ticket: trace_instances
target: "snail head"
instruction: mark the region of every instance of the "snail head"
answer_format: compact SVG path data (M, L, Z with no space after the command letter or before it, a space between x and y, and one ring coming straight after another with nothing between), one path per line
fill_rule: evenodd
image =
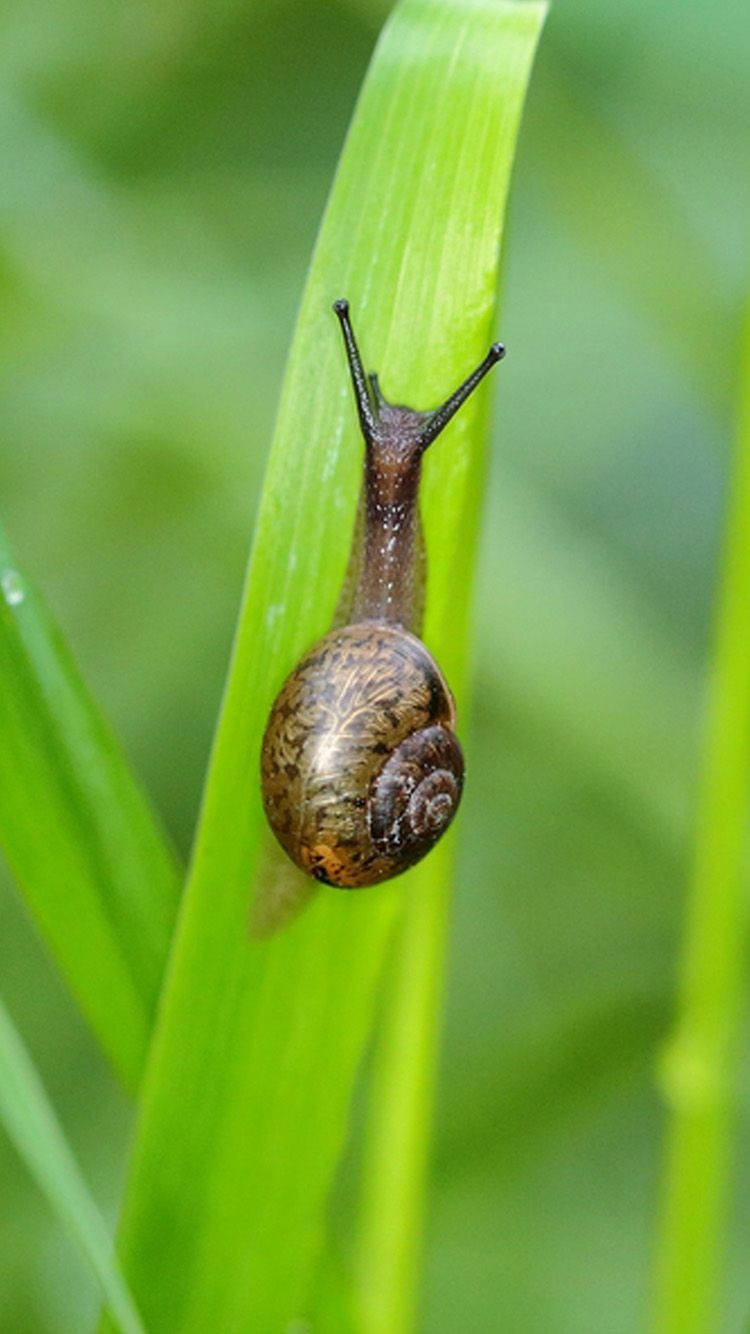
M402 455L406 454L417 460L440 433L495 363L505 355L504 344L494 342L481 363L436 410L424 411L389 403L383 395L375 373L365 373L349 315L349 302L341 298L332 305L341 326L362 432L367 446Z

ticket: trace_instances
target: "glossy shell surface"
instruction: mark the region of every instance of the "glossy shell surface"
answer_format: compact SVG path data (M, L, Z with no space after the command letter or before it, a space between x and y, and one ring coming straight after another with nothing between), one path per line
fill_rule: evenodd
M262 791L267 818L282 847L303 870L317 879L346 889L370 885L399 873L415 863L432 847L456 813L463 782L463 757L453 732L455 709L449 688L427 649L414 635L397 626L365 620L330 632L309 651L285 682L272 708L262 747Z

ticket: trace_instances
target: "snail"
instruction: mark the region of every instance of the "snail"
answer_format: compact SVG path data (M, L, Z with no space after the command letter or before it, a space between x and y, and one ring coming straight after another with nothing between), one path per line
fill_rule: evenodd
M365 375L345 299L333 306L341 327L365 447L363 492L349 567L337 616L338 624L306 653L284 683L272 707L262 743L261 768L263 802L269 825L291 859L313 879L348 890L371 885L404 872L430 850L454 817L463 791L464 760L455 732L456 711L452 695L440 669L420 639L424 555L417 501L422 455L505 350L495 342L480 365L440 407L433 411L420 411L386 401L375 374Z

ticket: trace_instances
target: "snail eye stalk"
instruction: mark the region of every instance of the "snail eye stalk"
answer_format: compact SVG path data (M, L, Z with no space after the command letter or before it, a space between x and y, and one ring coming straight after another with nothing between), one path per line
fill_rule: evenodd
M341 326L362 432L366 441L371 442L376 432L376 420L370 396L367 377L364 370L359 350L349 316L349 303L345 298L335 302L333 307Z
M448 398L442 405L431 414L420 436L420 442L423 449L427 448L437 437L493 366L505 356L505 346L497 342L492 344L487 354L480 364Z

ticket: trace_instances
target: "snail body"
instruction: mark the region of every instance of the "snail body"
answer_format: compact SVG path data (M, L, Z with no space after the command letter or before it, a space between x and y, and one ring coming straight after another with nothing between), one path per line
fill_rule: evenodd
M261 773L264 808L274 834L293 861L314 879L344 888L366 887L403 872L426 854L451 822L461 798L464 770L462 751L454 732L456 712L452 694L437 664L418 637L423 559L418 514L418 493L422 453L504 351L496 343L478 368L437 412L421 412L385 402L374 375L365 377L344 301L333 306L341 322L366 449L361 544L352 554L349 623L332 630L306 653L280 690L270 714L262 745Z

